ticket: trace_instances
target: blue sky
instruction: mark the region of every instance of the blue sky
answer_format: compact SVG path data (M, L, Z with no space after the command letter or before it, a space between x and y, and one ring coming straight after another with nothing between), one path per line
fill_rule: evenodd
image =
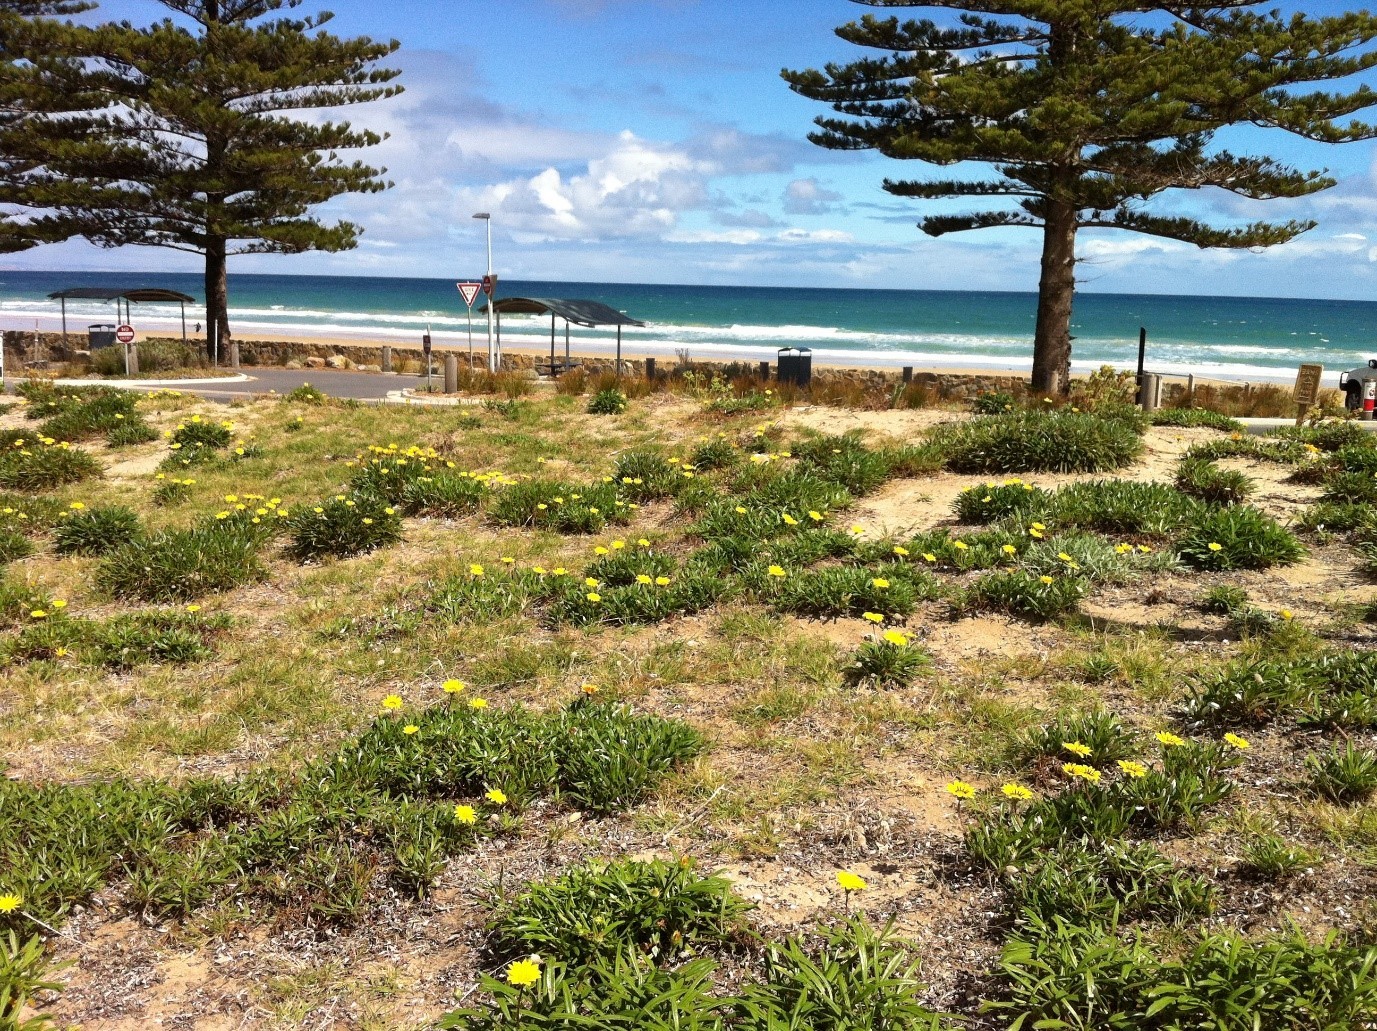
M863 51L834 37L833 28L871 9L839 0L335 0L333 32L399 39L402 97L349 110L350 120L392 134L365 159L385 166L396 187L382 194L336 199L324 212L358 221L366 230L358 250L337 255L247 256L234 260L232 271L456 277L482 273L483 227L470 214L492 210L496 269L507 278L800 286L1028 290L1036 288L1039 238L1034 231L990 230L931 240L914 227L925 206L885 195L881 179L922 174L924 166L818 149L804 139L822 106L791 94L778 70L858 57ZM1313 216L1321 226L1293 243L1264 253L1208 251L1131 234L1097 231L1081 236L1083 289L1105 291L1371 298L1377 285L1377 143L1330 147L1254 130L1233 132L1226 142L1235 152L1265 151L1307 167L1328 167L1342 182L1336 189L1307 200L1248 204L1220 193L1158 199L1156 211L1200 213L1220 222ZM104 251L76 241L5 259L12 268L195 270L197 259L163 250ZM167 12L151 0L103 0L99 16L144 22ZM1304 3L1309 14L1338 13L1343 3Z

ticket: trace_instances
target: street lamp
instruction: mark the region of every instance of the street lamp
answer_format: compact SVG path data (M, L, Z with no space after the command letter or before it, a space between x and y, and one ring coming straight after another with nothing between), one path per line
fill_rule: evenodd
M495 292L495 283L488 295L487 313L488 319L488 344L489 366L490 372L495 374L500 368L500 356L495 349L493 327ZM492 254L491 213L485 212L473 214L473 218L485 221L486 225L487 251L487 282L491 284L493 271Z

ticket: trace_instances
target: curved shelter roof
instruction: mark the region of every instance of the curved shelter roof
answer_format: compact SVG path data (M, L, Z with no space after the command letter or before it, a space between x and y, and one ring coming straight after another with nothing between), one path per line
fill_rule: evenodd
M643 327L647 323L632 318L614 308L597 301L580 299L520 298L504 298L493 302L493 310L500 314L538 314L551 313L571 323L588 327L608 325L620 326L625 325Z
M78 287L49 293L49 299L75 299L112 300L118 299L135 302L169 302L194 303L195 298L179 292L160 288L143 288L129 289L86 287Z

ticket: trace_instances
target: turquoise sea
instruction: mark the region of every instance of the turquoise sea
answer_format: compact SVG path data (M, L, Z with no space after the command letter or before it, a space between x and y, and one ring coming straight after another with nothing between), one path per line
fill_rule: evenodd
M630 353L768 358L780 347L810 347L818 363L1029 368L1036 302L1032 293L721 287L502 281L497 295L598 299L650 325L625 331L624 345ZM1149 329L1149 369L1165 373L1287 380L1300 362L1322 362L1334 374L1377 356L1377 302L1084 293L1077 298L1074 354L1079 371L1108 363L1128 368L1135 363L1139 326ZM428 325L437 343L467 345L466 308L452 279L237 275L231 277L231 324L236 336L323 336L417 342ZM59 307L46 294L70 286L165 286L202 298L201 277L189 274L0 272L0 327L8 329L57 328ZM548 346L549 318L504 317L503 338L509 344ZM176 330L180 320L176 305L135 305L133 319L140 331ZM74 301L68 305L69 329L114 320L113 304ZM573 351L605 350L612 334L574 328ZM188 306L188 327L204 319L203 310ZM475 314L475 338L482 349L484 322Z

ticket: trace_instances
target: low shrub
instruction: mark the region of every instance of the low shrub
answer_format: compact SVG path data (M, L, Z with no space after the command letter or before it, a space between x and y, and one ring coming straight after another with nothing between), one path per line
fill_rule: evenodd
M1338 504L1361 505L1370 506L1377 503L1377 477L1371 472L1338 472L1326 478L1321 498L1321 503Z
M862 496L872 493L890 478L893 471L893 463L887 453L870 449L864 443L860 434L854 431L840 436L822 435L795 443L790 451L802 470L825 480L841 485L853 496Z
M1308 756L1306 762L1310 787L1314 792L1342 805L1351 805L1366 802L1377 790L1377 752L1356 747L1350 740L1343 748L1335 748L1325 754Z
M1347 502L1321 502L1307 508L1298 515L1296 526L1298 530L1305 533L1321 534L1350 532L1361 528L1373 519L1372 505Z
M1067 528L1071 527L1113 534L1165 534L1176 530L1192 516L1198 506L1190 498L1168 484L1107 479L1081 482L1059 488L1052 497L1045 521Z
M1183 493L1214 505L1234 505L1243 502L1254 492L1256 485L1253 479L1240 471L1222 469L1213 463L1197 458L1183 460L1178 466L1175 477L1175 486Z
M102 555L136 540L143 534L139 516L132 510L123 506L108 506L83 508L69 508L54 529L55 550L60 554Z
M738 464L741 458L740 447L720 435L702 442L693 452L691 462L695 469L702 471L729 469Z
M108 432L106 439L108 445L113 448L128 447L151 442L158 439L158 433L154 429L141 419L128 419L120 422Z
M1348 446L1370 446L1366 433L1358 422L1349 420L1323 422L1317 425L1283 427L1270 433L1270 437L1293 443L1312 446L1326 452L1337 452Z
M231 622L228 616L205 617L200 614L182 611L155 611L120 615L104 621L95 635L93 659L97 664L110 669L125 670L152 663L178 665L209 659L214 653L210 643L228 628Z
M1153 411L1151 418L1153 425L1192 428L1204 427L1234 433L1244 433L1246 428L1244 424L1237 420L1212 410L1199 408L1164 408Z
M620 495L636 502L644 502L674 497L692 476L692 470L682 467L677 459L672 462L653 450L635 449L619 455L612 474Z
M1248 594L1243 588L1232 585L1218 585L1207 590L1198 603L1202 611L1222 615L1230 615L1245 608L1248 603Z
M615 388L600 389L589 402L587 410L589 414L602 415L618 415L624 413L629 405L629 401L625 393Z
M0 565L27 557L34 552L34 545L24 533L10 525L0 525Z
M971 411L977 415L998 415L1014 411L1017 406L1017 400L1012 394L1001 391L979 392L971 401Z
M1367 652L1340 651L1287 659L1256 659L1235 661L1195 677L1181 705L1182 716L1191 722L1212 726L1261 726L1280 718L1296 718L1302 725L1362 728L1377 726L1377 655Z
M1024 764L1034 764L1045 760L1082 762L1099 767L1108 767L1119 760L1131 758L1138 749L1133 735L1114 714L1104 710L1096 711L1064 717L1022 734L1016 739L1013 748L1014 759ZM1067 748L1068 744L1078 746L1074 751Z
M62 443L50 443L40 440L26 441L22 444L14 444L0 452L0 489L27 491L44 491L82 481L100 475L100 465L89 453Z
M330 396L308 383L304 383L283 395L282 402L319 406L328 402Z
M1040 578L1046 577L1063 578L1071 574L1092 583L1124 583L1133 581L1145 572L1179 568L1175 556L1168 551L1142 551L1125 543L1115 544L1096 534L1070 531L1032 542L1023 550L1021 561L1024 571Z
M953 508L962 523L986 525L1008 518L1016 518L1023 522L1033 517L1044 518L1050 506L1052 494L1016 479L999 484L992 483L963 489L957 498Z
M63 395L39 427L40 434L58 441L79 442L109 434L125 424L143 424L137 412L138 395L129 391L101 388L90 388L75 394Z
M161 531L116 549L105 556L96 570L95 581L99 588L112 596L154 602L190 601L209 593L228 590L263 580L268 575L257 554L262 541L220 525L203 525L185 530Z
M399 505L409 515L423 515L452 518L472 513L479 508L488 490L486 481L468 474L444 471L431 476L419 477L402 487Z
M745 579L757 593L779 611L817 618L860 617L868 611L898 617L911 614L918 601L940 597L941 589L937 581L925 572L908 567L892 566L875 569L856 566L831 566L816 570L793 571L776 564L769 566L758 563L746 571Z
M935 438L945 448L948 469L962 473L1016 473L1034 471L1063 472L1103 472L1127 466L1141 454L1142 442L1134 427L1125 421L1063 410L1046 412L1037 410L980 418L939 431Z
M500 900L490 925L490 949L499 959L510 960L534 954L559 957L562 962L582 965L631 951L660 965L672 965L712 947L731 944L745 935L744 915L752 908L734 893L728 880L717 875L700 876L692 860L684 859L672 862L624 860L610 863L595 862L573 867L551 882L530 884L518 897Z
M311 507L302 506L288 519L286 528L290 538L287 553L301 562L327 556L348 558L398 543L402 536L402 522L396 509L384 500L368 493L355 493L351 495L335 495Z
M1196 568L1216 570L1259 569L1296 563L1304 556L1305 550L1295 536L1259 510L1250 506L1239 505L1221 509L1202 509L1195 514L1184 534L1176 542L1181 559Z

